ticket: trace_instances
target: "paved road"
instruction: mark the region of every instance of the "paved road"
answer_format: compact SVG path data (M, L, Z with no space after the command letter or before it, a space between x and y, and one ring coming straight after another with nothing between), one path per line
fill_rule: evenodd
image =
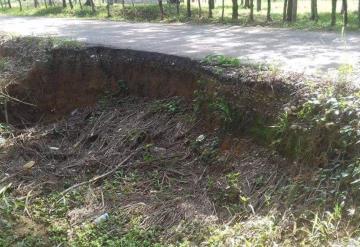
M355 71L360 68L359 64L360 58L360 33L350 33L344 38L338 33L326 33L256 27L249 27L210 25L166 24L132 23L90 20L29 17L12 17L0 16L0 31L24 35L49 36L67 37L92 44L98 44L115 47L158 52L190 57L198 59L210 54L222 54L241 58L245 58L259 62L268 62L281 65L283 69L310 74L314 73L325 75L325 72L334 73L342 64L352 64Z

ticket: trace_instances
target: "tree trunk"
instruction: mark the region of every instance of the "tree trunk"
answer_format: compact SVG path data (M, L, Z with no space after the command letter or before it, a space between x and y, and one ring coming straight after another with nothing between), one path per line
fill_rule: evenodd
M337 0L332 0L332 5L331 20L331 26L335 26L336 22L336 10Z
M72 0L68 0L69 2L70 8L73 9L73 5Z
M292 11L292 22L296 22L297 18L297 0L292 0L293 4L292 2L292 8L293 6Z
M176 0L176 11L178 17L180 14L180 0Z
M343 23L344 27L346 27L348 23L348 13L347 0L344 0L342 1L343 5L342 3L343 7Z
M94 1L92 0L90 0L91 7L92 9L92 13L95 13L96 12L95 7Z
M297 17L297 0L288 0L287 7L287 16L286 20L289 22L295 22Z
M257 0L257 10L258 12L261 11L261 4L262 0Z
M48 8L47 0L44 0L44 4L46 9ZM20 1L22 0L18 0Z
M208 17L211 18L213 17L212 10L213 7L212 0L208 0L208 8L209 6L208 13Z
M10 0L8 0L8 7L11 8L12 8Z
M191 16L191 0L187 0L187 17L190 18Z
M90 1L91 9L92 12L95 13L95 7L94 0L88 0Z
M267 0L267 20L268 22L272 21L271 14L271 0Z
M34 0L34 7L37 8L39 7L39 4L38 0Z
M358 2L358 22L360 26L360 0Z
M201 18L202 14L201 1L202 0L198 0L198 17Z
M252 22L254 21L254 15L253 17L254 9L254 0L250 0L250 10L249 21Z
M82 0L78 0L81 11L83 8L81 1Z
M251 0L245 0L244 8L250 8L250 2L249 1Z
M244 6L244 0L241 0L240 5L243 6Z
M106 4L107 13L107 17L110 18L111 17L110 8L110 0L107 0L107 6ZM68 0L70 1L72 0Z
M224 8L225 10L224 0L222 0L222 12L221 17L222 23L224 20ZM360 0L359 0L359 1L360 1Z
M62 0L62 7L65 8L67 7L66 0Z
M53 4L52 0L48 0L48 4L49 6L53 6Z
M238 18L238 4L237 0L232 0L232 18L233 20L237 20Z
M158 0L159 8L160 10L161 20L165 19L164 18L164 13L162 0Z
M20 11L22 11L22 5L21 0L18 0L19 4Z
M318 15L317 4L317 0L311 0L311 13L310 20L317 21L318 21L319 16Z
M283 21L285 22L286 21L287 13L287 8L288 0L284 0L283 11Z
M2 0L0 0L0 5L2 10L4 8Z
M291 22L292 18L292 8L293 0L288 0L287 7L287 15L286 20L289 22Z

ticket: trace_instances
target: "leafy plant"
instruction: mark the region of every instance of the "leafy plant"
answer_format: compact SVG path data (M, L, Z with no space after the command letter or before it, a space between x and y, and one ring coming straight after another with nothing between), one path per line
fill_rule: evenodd
M351 160L359 155L360 133L360 127L359 123L360 115L360 98L353 95L347 96L335 95L332 93L324 93L316 92L312 97L305 102L302 106L285 109L282 116L274 127L276 135L274 144L283 152L296 159L323 164L348 160Z
M201 61L204 63L215 65L226 66L237 67L241 65L240 59L223 55L208 55Z

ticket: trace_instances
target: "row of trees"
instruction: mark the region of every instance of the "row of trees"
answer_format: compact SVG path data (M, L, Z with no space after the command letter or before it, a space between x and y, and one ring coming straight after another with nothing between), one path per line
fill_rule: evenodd
M63 8L67 8L69 6L72 10L74 7L74 5L80 4L79 5L82 10L83 6L83 3L82 5L81 0L71 0L61 0L61 3ZM0 0L0 4L1 8L7 7L11 9L12 7L11 0ZM56 4L54 0L43 0L44 6L47 8L56 6ZM84 4L84 5L91 6L94 13L96 11L94 1L92 0L86 0L86 1ZM40 3L39 0L33 0L33 6L36 8L40 7ZM17 0L20 10L21 12L23 8L22 5L22 1L25 1L23 0Z
M239 16L238 12L239 6L239 2L241 7L249 9L249 21L254 22L254 1L256 1L256 8L259 12L263 6L261 6L262 0L237 0L232 0L232 19L237 20ZM298 0L283 0L283 21L291 22L295 22L297 18ZM329 0L331 3L331 24L333 27L336 23L336 7L338 1L342 1L342 7L341 12L343 15L343 23L345 27L348 23L348 7L347 0ZM314 21L319 21L318 8L318 0L311 0L310 9L310 19ZM65 8L68 6L72 9L74 8L74 3L79 4L81 9L83 6L80 0L62 0L62 7ZM213 10L215 6L214 0L208 0L208 17L213 19ZM267 0L267 13L266 17L267 21L272 21L271 14L271 6L272 0ZM186 13L188 18L192 17L191 0L186 0ZM165 16L163 4L163 0L158 0L158 3L162 20ZM167 1L176 5L177 13L179 16L180 12L180 0L167 0ZM8 8L12 8L11 4L11 0L0 0L0 4L2 9L6 4ZM91 6L93 12L96 12L94 0L87 0L83 5ZM45 7L51 6L55 6L54 0L43 0ZM108 16L110 16L110 7L114 0L102 0L107 2L107 6ZM225 5L224 0L222 0L221 20L224 20ZM201 0L197 0L199 17L201 17L202 11ZM33 0L35 9L40 6L39 0ZM358 20L360 25L360 0L358 2ZM21 11L22 9L22 0L17 0ZM120 0L124 10L125 4L124 0Z
M298 0L283 0L283 21L291 22L295 22L297 18ZM244 7L249 9L249 21L252 22L254 21L254 0L241 0L240 5ZM310 16L310 20L317 21L319 20L318 7L318 0L311 0L310 8L311 12ZM343 14L343 23L345 27L348 23L348 7L347 0L340 0L338 1L342 1L342 5L341 14ZM331 24L333 27L336 23L336 8L338 0L332 0L331 1ZM232 0L232 19L237 20L239 15L238 14L238 0ZM267 21L272 21L271 14L271 0L267 0L267 15L266 17ZM215 0L208 0L209 4L209 18L212 18L212 9L214 8L213 1ZM187 0L187 16L191 18L191 7L190 0ZM260 11L262 7L261 5L262 1L260 0L256 0L257 6L257 11ZM360 25L360 0L358 2L358 21ZM221 19L224 20L224 0L222 0L222 12ZM163 0L158 0L160 5L160 3ZM200 7L200 0L198 0L199 4Z

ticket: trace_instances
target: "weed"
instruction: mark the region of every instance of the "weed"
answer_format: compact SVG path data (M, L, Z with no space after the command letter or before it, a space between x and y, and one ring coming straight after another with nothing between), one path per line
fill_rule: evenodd
M119 229L126 228L125 224L126 220L120 215L115 214L110 217L108 221L102 223L97 225L90 224L86 224L85 226L77 228L74 239L71 243L71 246L125 246L133 247L140 246L148 247L152 246L155 247L159 247L162 245L157 242L157 232L154 230L149 230L147 231L143 230L137 226L133 226L124 233L120 232L110 234L111 231L113 231L112 226L117 225Z
M4 71L5 70L8 63L8 59L4 57L0 57L0 71Z
M51 37L47 37L44 42L50 42L54 48L72 49L78 49L84 47L84 43L74 40L62 38L55 37L57 38Z
M120 92L127 93L128 93L128 89L129 91L127 84L124 80L119 80L118 79L117 84L120 90Z
M201 61L204 63L210 64L213 65L226 66L235 67L239 67L241 64L240 60L237 58L227 56L223 55L208 55Z
M183 103L181 99L179 98L173 98L175 99L168 100L164 100L156 101L152 106L152 111L154 112L163 111L167 112L171 114L180 113L178 112L183 112L184 109L182 107Z
M310 162L315 160L319 163L327 163L331 160L338 159L343 159L350 160L359 153L355 150L359 143L360 137L358 122L360 99L354 96L337 96L332 93L317 93L301 106L293 111L289 109L285 109L285 111L275 126L275 131L277 138L276 145L282 152L293 158L305 160Z

